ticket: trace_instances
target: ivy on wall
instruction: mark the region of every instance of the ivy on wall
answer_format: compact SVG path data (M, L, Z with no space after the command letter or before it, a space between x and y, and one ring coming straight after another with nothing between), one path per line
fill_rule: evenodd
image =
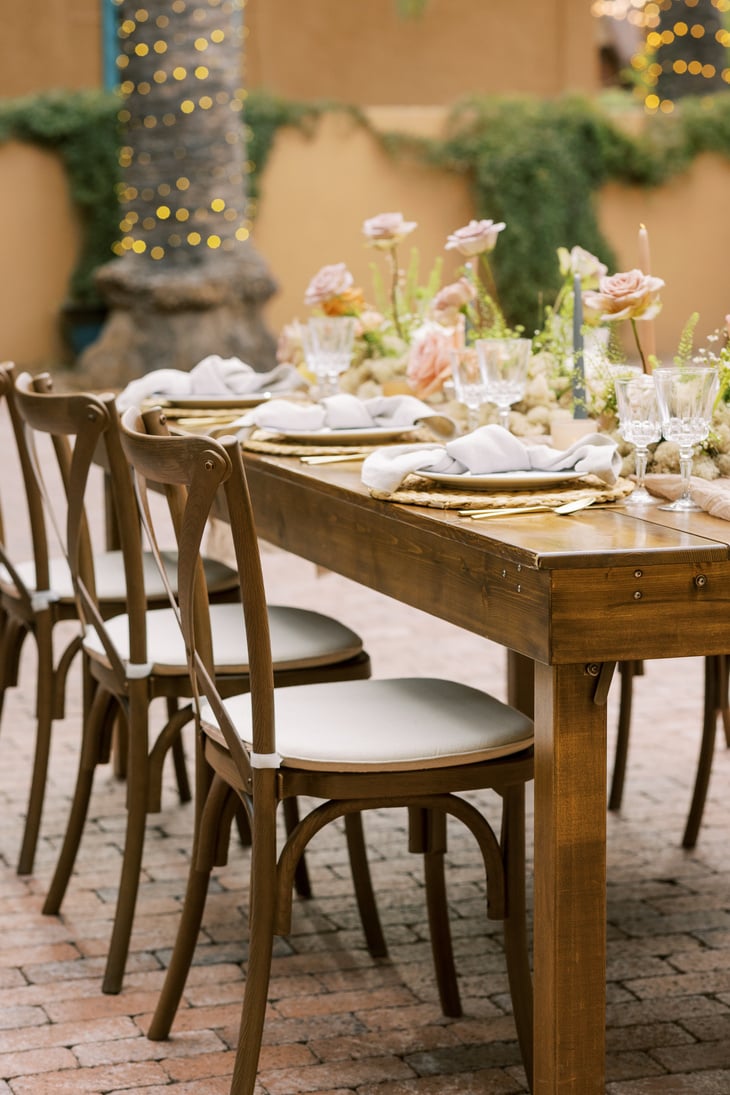
M119 180L118 162L120 138L116 118L119 101L110 93L94 91L63 92L59 91L0 101L0 144L13 139L30 143L59 155L67 171L70 193L82 224L82 249L69 286L69 297L79 304L92 305L99 299L94 284L94 270L113 257L111 247L118 234L119 213L116 188Z
M596 214L598 190L610 180L642 186L659 186L689 167L697 155L710 151L730 159L730 96L729 92L710 97L686 98L674 113L643 118L639 137L632 136L614 116L611 105L576 96L544 101L528 98L491 97L467 99L453 109L443 140L429 140L372 132L393 155L408 155L469 177L477 217L506 221L509 234L492 256L501 302L511 322L535 327L541 302L554 296L558 274L555 253L558 246L582 245L614 267L610 246L601 233ZM118 156L117 100L113 94L98 92L59 92L0 102L0 143L15 138L58 152L68 170L71 193L84 227L83 249L69 291L78 302L94 301L94 269L111 258L111 246L117 235L119 215L116 192L119 175ZM253 214L267 158L281 126L294 126L313 132L318 119L327 111L348 111L363 127L369 124L360 110L334 103L295 103L258 91L251 91L246 106L250 168L249 188ZM628 97L615 101L616 117L631 109Z

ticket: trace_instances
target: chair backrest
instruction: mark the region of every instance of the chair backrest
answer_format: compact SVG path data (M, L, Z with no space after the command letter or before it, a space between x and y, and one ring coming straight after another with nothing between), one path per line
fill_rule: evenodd
M11 575L19 596L26 604L28 613L32 610L34 592L50 593L49 558L49 541L42 498L35 477L31 456L28 449L23 422L18 412L15 396L15 368L11 362L0 363L0 399L4 400L9 416L16 445L26 504L33 562L35 567L35 591L31 592L15 568L11 553L5 538L7 523L3 524L2 513L0 509L0 560ZM12 522L18 521L20 516L14 510Z
M130 472L120 444L118 419L113 394L53 393L50 378L43 374L34 378L23 372L15 382L15 402L19 418L25 423L27 448L39 495L58 526L70 571L82 623L95 628L122 687L127 670L107 632L103 619L115 612L126 612L129 618L129 663L144 665L147 660L145 615L147 606L142 556L142 542ZM108 475L121 550L120 564L124 571L124 592L117 602L101 603L98 597L93 553L86 512L86 506L91 470L95 463L102 463ZM51 497L35 445L34 432L50 435L66 493L64 516L59 512L58 499Z
M264 582L252 506L239 441L232 436L214 440L209 437L171 435L162 431L160 410L141 413L132 407L121 416L121 445L134 472L140 515L153 545L156 531L149 507L148 485L157 488L183 487L186 496L178 540L178 587L177 600L196 698L202 693L210 703L230 751L244 779L251 777L251 768L269 763L261 758L275 758L274 679ZM224 496L237 560L248 649L249 678L253 716L253 746L251 755L243 746L227 714L215 680L210 643L210 621L201 565L201 545L206 523L221 492Z

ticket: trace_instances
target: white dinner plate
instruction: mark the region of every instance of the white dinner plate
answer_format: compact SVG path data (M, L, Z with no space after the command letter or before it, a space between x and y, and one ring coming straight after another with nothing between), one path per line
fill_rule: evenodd
M445 486L469 489L509 490L516 489L537 489L561 484L582 478L582 474L574 470L564 471L513 471L489 474L453 473L441 473L424 469L418 469L415 474Z
M268 425L263 428L288 440L302 442L309 444L376 444L395 440L417 431L420 427L415 425L394 427L394 426L346 428L341 429L324 427L317 430L281 429Z
M245 408L254 407L271 399L271 392L261 392L248 395L232 396L228 397L218 396L192 395L181 396L157 397L160 405L164 406L204 410Z

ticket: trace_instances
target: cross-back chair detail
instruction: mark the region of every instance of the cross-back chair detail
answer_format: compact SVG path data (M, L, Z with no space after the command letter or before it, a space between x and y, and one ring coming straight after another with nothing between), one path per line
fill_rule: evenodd
M183 639L168 598L176 580L177 551L165 550L156 560L144 550L129 466L120 444L118 417L113 396L52 392L44 379L25 375L17 380L16 401L30 430L52 436L68 498L64 536L80 616L84 629L82 642L89 678L77 781L63 845L44 906L45 913L57 913L70 879L85 825L96 767L109 759L110 731L119 713L126 728L127 824L118 898L103 984L104 992L119 992L128 953L142 860L147 813L159 811L163 761L169 750L181 748L180 731L191 718L191 685ZM358 635L337 621L318 613L277 605L269 610L277 648L276 679L281 686L324 680L368 677L371 665ZM124 573L124 596L112 617L101 602L92 553L88 550L84 514L84 499L93 462L103 462L110 481ZM219 574L224 595L210 605L215 630L216 668L223 693L239 693L248 689L246 642L238 600L238 575L229 568L206 560L201 566L201 595L210 600L210 575ZM374 954L386 950L374 902L359 817L348 824L348 844L366 935ZM168 719L155 737L149 724L149 704L159 696L168 703ZM183 488L170 487L167 494L178 531L186 494ZM308 881L301 862L297 874L298 891L307 893ZM288 824L297 823L296 800L289 803ZM150 605L150 588L154 588L156 600Z
M42 495L37 483L23 425L15 400L15 367L10 363L0 364L0 398L5 402L13 432L27 511L32 554L30 559L16 560L11 556L3 533L0 537L0 714L7 689L18 684L21 654L27 637L32 634L37 648L37 665L35 683L36 730L32 776L18 862L18 874L29 874L33 869L44 800L53 721L64 716L66 682L69 669L80 648L80 633L71 637L57 659L54 652L54 635L58 623L77 620L77 611L70 576L59 546L54 554L51 549Z
M504 919L506 957L518 1034L527 1072L531 1077L532 995L526 939L524 880L524 787L532 772L532 725L529 719L482 692L444 680L371 680L275 690L265 612L265 593L253 513L239 444L235 438L154 436L133 407L122 416L122 444L135 473L142 514L148 513L146 484L184 484L189 494L179 542L178 602L194 686L200 747L211 772L201 788L200 823L179 930L166 980L149 1032L151 1038L165 1038L169 1033L195 947L211 870L232 795L247 808L252 834L249 901L249 955L239 1039L231 1095L252 1095L255 1083L269 979L273 936L289 930L292 872L310 838L330 821L369 809L399 806L408 808L414 838L428 843L427 829L441 835L447 814L457 818L474 833L486 869L489 915ZM221 491L225 496L241 582L243 611L249 636L250 694L225 698L219 689L210 656L205 599L201 595L199 560L204 523ZM503 799L503 832L499 841L481 812L457 793L478 788L493 788ZM278 847L276 816L278 804L297 794L320 800Z

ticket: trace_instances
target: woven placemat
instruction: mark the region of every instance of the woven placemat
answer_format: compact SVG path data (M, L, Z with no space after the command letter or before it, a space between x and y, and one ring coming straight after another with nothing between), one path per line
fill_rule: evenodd
M326 444L305 444L285 439L268 430L255 429L247 436L242 438L243 449L274 455L297 456L322 455L344 455L352 453L369 453L383 447L383 441L373 445L357 444L346 445ZM408 443L432 442L435 446L444 442L435 440L432 432L425 428L408 434Z
M595 477L587 476L580 481L581 485L542 491L496 492L471 492L464 490L436 490L426 479L410 474L399 489L393 492L370 490L371 497L382 500L442 509L512 508L532 506L538 504L553 507L590 497L597 503L618 502L634 489L635 483L621 478L610 488Z

